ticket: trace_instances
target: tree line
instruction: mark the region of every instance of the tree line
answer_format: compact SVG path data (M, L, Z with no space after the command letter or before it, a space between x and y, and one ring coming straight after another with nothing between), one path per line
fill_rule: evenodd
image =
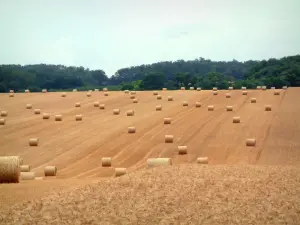
M40 91L43 89L54 90L66 90L76 88L80 90L84 90L108 86L110 90L155 90L165 87L169 89L177 89L181 87L200 87L203 89L210 89L215 86L221 89L227 89L230 85L237 89L244 85L248 88L254 88L260 85L273 86L277 88L284 86L300 86L300 55L296 55L277 59L272 58L268 60L256 61L251 60L243 62L235 61L213 61L202 58L186 61L182 60L161 62L147 65L134 66L126 68L119 69L114 75L109 78L103 70L92 70L82 67L68 67L61 65L53 65L41 64L20 66L22 65L0 65L0 92L7 92L11 89L18 91L23 91L26 89L33 91Z

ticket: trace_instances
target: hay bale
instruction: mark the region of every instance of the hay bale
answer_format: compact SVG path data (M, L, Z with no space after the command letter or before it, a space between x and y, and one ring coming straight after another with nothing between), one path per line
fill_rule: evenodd
M99 92L99 89L94 89L95 92Z
M63 118L62 115L58 114L56 115L55 116L55 121L62 121Z
M108 92L104 92L104 96L109 96L109 93Z
M216 91L219 89L217 87L212 87L214 88L211 90Z
M173 143L174 139L174 136L172 135L165 135L165 143Z
M148 158L147 161L147 168L151 168L159 166L172 165L172 161L171 158Z
M138 103L138 99L136 98L134 98L133 101L133 103Z
M120 109L113 109L113 115L119 115L120 113Z
M110 157L102 157L101 159L102 167L111 167L112 163L112 158Z
M161 105L157 105L156 107L156 111L161 111L162 110L162 106Z
M0 115L2 116L0 117L7 117L8 116L8 112L6 111L1 111Z
M201 91L201 87L200 89L198 86L197 91Z
M181 155L187 154L187 151L188 147L186 146L178 146L178 154Z
M289 87L286 86L283 86L282 89L285 90Z
M125 175L127 173L127 169L125 168L115 168L115 177L119 177Z
M185 90L185 87L182 87L179 89L184 90Z
M134 116L135 113L134 110L130 109L132 110L128 110L126 113L127 116Z
M101 109L105 109L105 104L100 104L99 107Z
M10 90L9 93L14 93L14 90Z
M26 109L32 109L32 104L26 104Z
M240 123L240 117L233 117L233 123Z
M56 176L57 170L56 166L48 166L44 167L44 173L45 177L48 176Z
M275 87L271 87L272 91L273 90L277 89Z
M170 118L164 118L164 124L171 124L172 119Z
M267 87L266 86L262 86L261 89L264 91L266 91Z
M0 118L0 125L5 125L6 121L4 118Z
M39 115L37 114L41 114L41 110L39 109L34 109L34 114Z
M198 164L208 164L208 157L198 157L196 161Z
M242 95L247 95L247 91L242 91Z
M274 93L274 95L280 95L280 91L279 90L275 90Z
M246 142L246 146L256 146L256 139L252 139L254 138L250 139L247 139Z
M136 133L136 128L134 127L128 127L128 133Z
M45 119L49 119L50 118L50 114L48 113L43 113L42 118Z
M233 111L233 106L226 106L226 111Z
M131 94L130 99L135 99L135 97L136 96L132 95Z
M162 91L167 91L167 88L162 88Z
M100 105L99 101L95 101L93 104L94 107L99 107L99 103Z
M183 101L182 105L184 106L188 106L188 102L187 101Z
M81 103L80 102L76 102L75 105L75 107L81 107Z
M157 96L155 95L158 95L158 91L154 91L153 94L153 95Z
M73 92L77 92L77 89L73 89Z
M157 100L161 100L162 98L162 96L161 95L157 95Z
M42 93L47 93L47 89L42 89Z
M257 90L261 90L262 86L257 86L256 88Z
M19 183L20 171L20 157L18 156L2 156L4 157L0 157L0 183Z
M21 172L20 175L20 180L35 180L35 172Z
M29 172L31 168L30 165L20 165L20 171L23 172Z
M82 121L83 120L83 116L80 114L76 115L75 116L75 121Z
M32 138L30 139L29 140L29 146L38 146L39 143L39 139L37 138Z
M132 95L136 95L136 91L131 91L130 94Z
M65 93L61 93L61 97L66 97L66 93L64 92Z
M271 105L266 105L265 107L265 111L271 111L272 109Z
M227 93L225 94L226 98L231 98L231 93Z
M25 93L30 93L30 91L31 90L27 89L26 88Z
M104 93L105 92L108 92L108 88L104 87L106 88L103 88Z
M86 95L87 97L91 97L91 92L87 92Z
M196 108L201 107L201 103L200 102L196 102L195 105Z
M250 102L252 103L256 103L257 99L256 101L256 98L251 98Z
M124 93L127 94L129 93L129 90L124 90Z
M173 101L173 97L172 96L168 96L167 99L169 101Z
M228 87L228 90L233 90L233 89L232 85L231 87Z
M9 96L10 97L14 97L14 93L10 93Z
M246 90L247 88L243 86L242 88L241 86L241 90Z
M218 91L213 91L213 95L218 95Z
M190 90L194 90L194 87L190 87Z
M208 105L207 109L208 107L208 111L214 111L214 106L212 105Z

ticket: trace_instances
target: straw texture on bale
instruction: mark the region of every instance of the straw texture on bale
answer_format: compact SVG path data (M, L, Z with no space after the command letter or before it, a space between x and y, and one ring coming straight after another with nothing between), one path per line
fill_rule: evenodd
M56 166L47 166L45 167L44 168L44 175L47 176L56 176L57 170Z
M5 125L6 121L4 118L0 118L0 125Z
M103 91L106 92L108 91L108 88L103 88Z
M50 118L50 114L48 113L43 113L42 118L45 119L49 119Z
M62 93L61 96L62 97L66 97L66 93Z
M120 109L113 109L113 114L115 115L119 115L120 113Z
M256 103L257 99L255 98L251 98L251 103Z
M5 157L0 157L0 183L19 183L20 171L20 160L19 156L3 156Z
M26 109L32 109L32 104L26 104Z
M242 91L242 95L247 95L247 91Z
M101 161L102 165L102 167L111 167L112 163L112 158L110 157L102 157Z
M214 88L211 90L216 91L219 89L217 87L212 87Z
M35 178L35 172L21 172L20 175L20 180L34 180Z
M245 87L240 88L243 90L244 90L248 89Z
M199 108L200 106L201 108L201 103L200 102L196 102L195 105L195 107Z
M287 89L287 86L283 86L282 89L285 90Z
M194 87L190 87L190 90L194 90Z
M279 90L275 90L277 91L274 91L274 95L280 95L280 91Z
M188 147L186 146L178 146L178 154L181 155L187 154Z
M127 94L129 93L129 90L124 90L124 93Z
M183 101L182 105L184 106L188 106L188 102L187 101Z
M6 111L1 111L0 115L3 117L4 117L8 116L8 112Z
M14 97L14 93L10 93L9 96L10 97Z
M154 95L158 95L158 91L154 91L153 94Z
M78 115L76 115L75 118L76 121L82 121L83 120L83 116L80 114Z
M196 161L198 164L208 164L208 157L198 157Z
M47 89L42 89L42 93L47 93Z
M136 93L136 91L131 91L130 93L131 95L135 95Z
M126 113L127 116L134 116L135 113L134 110L128 110Z
M174 136L172 135L165 135L165 143L173 143L174 139Z
M93 103L94 107L99 107L99 103L100 102L96 101Z
M246 142L246 146L256 146L256 139L252 139L254 138L250 139L247 139Z
M157 105L156 107L156 111L161 111L162 110L162 106L161 105Z
M226 106L226 111L233 111L233 106Z
M233 90L233 87L229 87L228 90Z
M182 87L179 89L184 90L185 90L185 87Z
M266 105L265 107L265 111L271 111L272 109L271 105Z
M172 119L170 118L164 118L164 124L171 124Z
M63 118L62 115L55 115L55 121L62 121Z
M201 91L201 87L200 89L198 86L197 91Z
M261 86L257 86L256 90L257 88L259 91L262 87Z
M136 98L134 98L133 101L133 103L138 103L138 99Z
M25 93L30 93L30 91L31 90L27 89L26 88Z
M163 99L162 98L162 96L161 95L157 95L157 100Z
M233 123L240 123L240 117L233 117Z
M173 97L172 96L168 96L167 100L169 101L173 101Z
M134 127L128 127L128 133L136 133L136 128Z
M159 166L172 165L172 161L171 158L148 158L147 161L147 168L151 168Z
M115 168L115 177L119 177L125 175L127 173L127 169L125 168Z
M105 91L104 96L109 96L109 94L110 93L106 92Z
M100 104L99 107L101 109L105 109L105 104Z
M39 139L37 138L32 138L30 139L29 140L29 146L38 146L39 143Z
M208 107L208 111L214 111L214 106L212 105L208 105L207 109Z
M39 109L34 109L34 114L40 114L41 112L41 110Z
M80 102L76 102L78 103L75 103L75 107L81 107L81 103Z
M229 93L227 93L225 94L226 98L231 98L231 94Z
M87 93L86 94L87 97L91 97L91 93L89 92Z
M213 91L213 95L218 95L218 91Z
M20 171L23 172L30 172L31 167L29 166L31 165L20 165Z

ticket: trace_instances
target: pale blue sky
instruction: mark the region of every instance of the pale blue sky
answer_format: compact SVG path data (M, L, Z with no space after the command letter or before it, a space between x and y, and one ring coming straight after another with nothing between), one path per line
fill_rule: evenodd
M106 0L0 0L0 64L30 64L41 63L83 66L92 69L102 69L110 76L115 73L117 69L130 66L172 60L182 59L187 60L202 57L214 60L236 60L260 59L300 54L300 0L176 0Z

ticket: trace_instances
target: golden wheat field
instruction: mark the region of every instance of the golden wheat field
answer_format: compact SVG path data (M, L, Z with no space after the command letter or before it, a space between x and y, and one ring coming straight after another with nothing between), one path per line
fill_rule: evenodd
M23 180L15 184L0 184L0 224L300 224L300 88L289 88L285 90L279 90L279 95L274 94L275 90L231 90L219 90L215 95L213 91L180 90L176 91L138 91L134 93L93 91L90 96L85 92L16 93L11 98L8 93L0 95L0 111L7 111L0 117L5 119L5 124L0 126L0 156L21 156L24 165L30 165L30 171L35 173L35 177L43 177L45 166L56 166L57 170L56 176L35 180ZM171 158L172 165L147 169L147 158ZM111 167L103 167L101 161L103 157L111 157ZM115 168L126 168L126 174L120 177L115 177ZM204 165L197 163L198 157L207 157L209 163ZM165 143L165 135L172 135L171 143ZM239 122L233 122L233 117L238 117ZM186 152L179 155L179 149Z

